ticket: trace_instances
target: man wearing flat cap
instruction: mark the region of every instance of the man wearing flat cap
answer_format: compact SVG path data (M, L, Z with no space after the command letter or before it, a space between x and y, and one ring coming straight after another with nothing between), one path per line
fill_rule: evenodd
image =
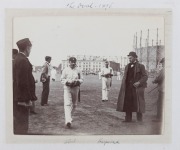
M157 76L153 82L154 84L158 84L158 93L157 108L157 112L156 119L152 121L159 122L161 122L163 118L163 105L165 90L165 58L161 58L163 59L160 61L160 64L162 64L162 68Z
M50 87L50 79L52 67L50 63L51 62L51 58L50 56L46 56L45 58L45 62L42 68L43 68L43 71L42 72L40 81L43 83L43 89L41 97L41 106L47 106L48 104L48 98L50 89L49 85Z
M146 71L144 65L139 63L137 59L137 56L135 52L130 52L128 56L130 62L125 68L124 74L119 94L117 106L117 111L124 112L126 114L124 122L131 122L132 120L132 112L136 112L137 114L137 121L142 121L143 117L142 113L146 112L145 111L145 107L144 90L147 86L147 82L148 76Z
M29 109L31 105L31 101L33 101L37 100L37 98L35 94L35 82L34 78L32 74L32 66L27 57L29 57L31 50L32 45L28 38L26 38L21 40L20 40L16 43L19 49L19 52L16 57L14 61L13 73L14 85L15 89L13 94L14 94L15 101L14 114L15 112L14 119L14 133L17 134L27 134L28 129L29 115Z
M76 58L74 57L70 57L69 60L69 67L65 68L62 73L61 78L61 83L64 84L64 102L65 120L65 124L67 128L71 128L72 120L72 113L75 109L77 105L78 99L78 94L81 82L82 84L83 82L83 76L81 71L77 68L76 63Z
M113 69L109 66L109 62L107 61L104 62L105 66L104 66L101 71L102 83L102 102L107 102L108 100L109 91L112 83Z

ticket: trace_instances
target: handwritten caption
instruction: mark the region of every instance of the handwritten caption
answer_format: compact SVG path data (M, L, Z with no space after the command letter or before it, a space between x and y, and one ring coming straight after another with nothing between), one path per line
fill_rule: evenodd
M106 10L107 9L112 8L113 4L114 3L106 3L96 4L92 2L90 3L81 3L71 2L67 4L66 7L69 8L73 8L71 9L76 8L101 8Z
M76 139L68 139L63 142L66 144L71 144L76 143Z
M107 144L119 144L121 143L117 140L109 140L101 138L102 139L99 139L97 143L103 144L105 146Z

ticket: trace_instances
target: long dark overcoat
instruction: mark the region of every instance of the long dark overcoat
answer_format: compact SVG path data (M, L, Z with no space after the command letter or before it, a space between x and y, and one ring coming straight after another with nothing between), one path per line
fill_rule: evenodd
M137 89L136 87L137 104L137 108L136 112L139 112L144 113L145 111L145 107L144 90L146 86L147 88L147 82L146 82L148 78L147 72L146 71L144 65L143 65L138 62L136 62L134 73L134 81L137 82L139 81L140 83L139 87ZM125 68L124 76L123 77L121 86L118 98L117 107L117 109L115 110L123 112L125 96L126 84L126 80L128 69L128 64Z
M14 96L13 96L17 102L29 102L30 100L33 101L37 100L37 98L35 92L35 81L32 72L32 66L28 59L24 54L20 53L18 53L14 61L13 68L13 84L14 89L13 92Z

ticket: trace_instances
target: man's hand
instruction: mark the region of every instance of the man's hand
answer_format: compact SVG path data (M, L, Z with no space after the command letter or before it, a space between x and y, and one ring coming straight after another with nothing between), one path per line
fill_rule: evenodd
M71 86L72 83L71 83L67 81L66 84L66 86Z
M140 84L140 82L136 82L132 85L137 88Z

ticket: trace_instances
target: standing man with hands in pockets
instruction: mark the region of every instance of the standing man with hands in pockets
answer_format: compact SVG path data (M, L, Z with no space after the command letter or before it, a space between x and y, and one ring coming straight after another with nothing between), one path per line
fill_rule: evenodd
M50 87L50 82L51 70L52 68L50 62L51 62L51 58L50 56L46 56L45 59L46 62L44 63L43 68L43 69L40 80L43 84L43 89L41 97L41 106L48 106L48 98L50 89L49 85Z
M140 123L143 119L143 114L141 114L145 112L145 107L144 90L147 86L147 82L148 76L146 71L144 65L139 63L137 59L137 56L135 52L130 52L128 56L130 62L125 68L124 76L123 77L121 86L118 99L117 107L117 111L125 112L126 115L125 118L124 122L131 122L132 120L132 112L136 112L137 114L137 121L140 121Z
M64 102L65 120L65 124L67 128L71 128L72 120L72 113L75 109L77 105L78 99L78 95L81 82L82 84L83 82L83 77L82 73L76 66L76 58L74 57L70 57L69 60L69 66L63 70L61 77L61 81L63 85L64 83Z

